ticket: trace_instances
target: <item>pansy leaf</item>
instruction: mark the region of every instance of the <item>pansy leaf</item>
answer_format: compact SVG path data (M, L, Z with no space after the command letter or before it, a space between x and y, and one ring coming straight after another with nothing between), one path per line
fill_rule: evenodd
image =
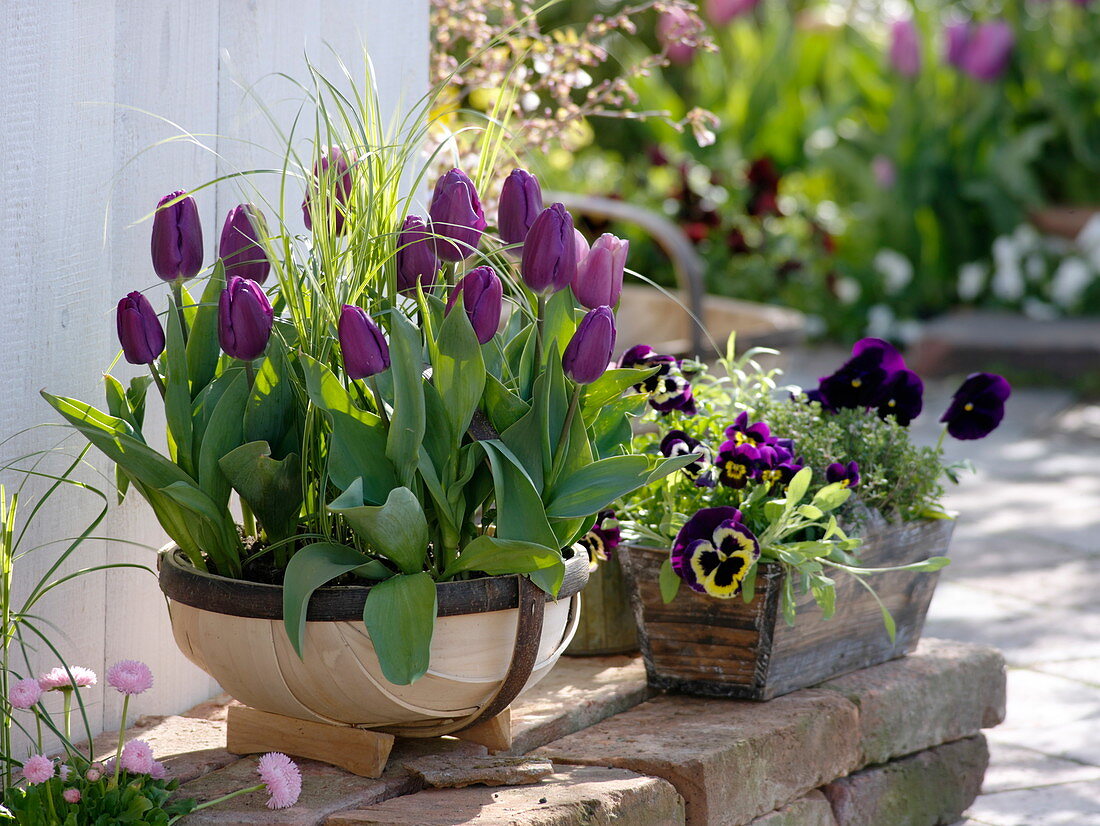
M812 480L812 469L808 467L804 467L796 473L787 487L786 492L786 506L791 509L802 500L806 493Z
M475 538L462 549L460 555L444 570L443 578L448 579L461 572L479 571L489 575L523 574L543 569L555 569L559 588L565 571L564 564L560 553L542 545L516 540L506 540L484 535Z
M383 673L387 680L396 685L409 685L425 674L430 663L431 645L437 612L437 597L436 584L426 572L409 574L398 574L371 587L364 606L363 619L369 633Z
M305 632L308 602L316 590L332 580L362 567L368 563L368 558L360 552L350 547L329 542L317 542L299 549L291 558L284 573L283 594L284 627L294 649L301 656Z
M397 487L391 490L384 504L380 506L364 505L362 479L356 479L349 488L328 506L329 511L342 515L354 532L369 544L372 550L394 562L404 573L415 573L422 570L427 553L428 527L422 506L413 492L405 487Z
M832 483L820 489L814 496L811 504L826 512L834 510L848 500L852 493L851 489L845 486L841 483Z
M666 558L662 563L659 570L659 587L663 602L667 604L673 601L679 590L682 580L672 567L671 560Z

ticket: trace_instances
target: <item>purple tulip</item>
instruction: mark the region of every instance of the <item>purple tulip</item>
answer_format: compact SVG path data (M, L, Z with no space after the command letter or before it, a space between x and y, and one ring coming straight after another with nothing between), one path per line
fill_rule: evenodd
M670 61L675 64L684 65L690 63L694 55L695 48L686 41L697 33L690 16L683 8L673 7L661 13L657 21L656 32L659 43Z
M904 360L895 348L887 342L876 338L864 338L854 345L851 358L832 375L820 379L820 393L831 408L846 408L865 407L873 405L880 389L892 374L905 368Z
M967 53L971 32L971 25L966 22L957 22L947 25L944 29L944 57L947 63L959 69L963 69L963 62Z
M339 146L333 144L314 166L312 178L308 184L302 203L303 219L307 230L313 230L312 199L320 194L321 186L334 193L334 203L327 197L321 198L322 218L328 210L332 210L334 217L333 228L336 235L343 234L345 227L345 213L351 195L353 184L353 172L351 167L356 163L356 156L352 153L345 154Z
M485 265L471 270L452 290L446 305L445 314L449 313L461 294L464 309L469 319L480 344L486 344L498 330L502 307L502 283L492 267Z
M436 252L439 257L452 262L464 260L475 252L487 224L479 198L473 183L465 173L458 169L452 169L441 177L436 184L429 210L432 228L436 235Z
M251 203L235 206L227 215L222 231L219 246L219 255L223 261L226 277L239 276L263 284L268 276L271 266L266 251L262 245L262 240L268 236L268 229L263 213Z
M405 220L398 238L398 249L396 254L397 282L398 288L401 292L414 291L418 282L426 292L433 287L439 268L439 264L435 251L435 240L428 226L420 216L410 214Z
M921 413L923 405L923 382L915 372L904 368L894 373L883 383L873 403L880 417L884 419L888 416L894 416L899 425L906 426Z
M616 336L616 329L614 315L610 307L602 306L590 311L582 320L562 356L562 363L565 374L578 384L590 384L602 376L608 367L614 348Z
M826 468L825 475L828 483L839 483L848 488L854 489L859 485L861 480L858 463L855 461L851 461L845 464L838 462L832 463Z
M338 324L338 335L346 373L351 379L360 379L370 377L387 369L391 365L388 345L380 329L372 320L364 309L351 305L344 305Z
M201 270L203 259L203 241L201 224L195 199L181 190L166 195L159 201L157 210L154 216L151 237L151 251L153 267L158 277L166 281L192 278ZM176 199L181 199L170 205L165 205Z
M995 429L1003 419L1005 404L1011 393L1011 387L1008 381L996 374L984 373L970 374L954 394L951 404L940 420L947 424L947 432L956 439L971 440L983 438Z
M576 264L578 269L590 251L590 247L585 237L580 230L575 228L574 232L575 246Z
M543 198L538 179L524 169L515 169L509 175L502 186L498 209L498 227L501 238L506 244L519 244L523 242L535 219L543 209Z
M674 542L670 557L672 568L683 581L694 591L721 598L732 598L740 593L743 581L760 555L760 546L755 536L741 522L741 512L732 507L701 508L681 528Z
M118 301L116 318L118 335L126 360L132 364L152 364L165 348L165 336L157 314L148 300L142 293L134 291Z
M273 310L265 294L257 282L237 276L231 276L219 299L218 327L219 341L224 352L232 357L245 361L252 361L263 353L269 340L273 324Z
M630 243L605 232L593 245L583 260L578 262L572 284L573 293L583 306L593 308L604 305L613 307L618 302L622 289L625 264Z
M891 27L890 61L895 70L903 76L911 78L917 76L921 69L921 51L919 34L913 21L908 19L894 21Z
M983 82L992 82L998 79L1007 68L1015 43L1015 35L1009 23L1002 21L994 21L977 25L969 36L961 67L967 74Z
M705 0L704 9L707 17L713 26L723 26L735 18L752 12L761 0Z
M555 203L540 213L533 223L524 243L521 262L521 274L526 285L537 294L547 295L559 291L569 285L575 276L577 266L576 255L577 244L572 217L562 203Z

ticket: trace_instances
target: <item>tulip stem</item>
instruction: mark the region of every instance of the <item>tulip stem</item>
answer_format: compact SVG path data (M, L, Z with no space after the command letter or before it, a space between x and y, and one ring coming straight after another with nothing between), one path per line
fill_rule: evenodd
M388 428L390 423L383 398L378 386L376 376L371 376L369 380L370 386L375 399L375 403L379 415Z
M163 400L166 394L166 388L162 378L160 376L156 369L154 364L150 362L149 366L150 372L155 383Z
M183 278L177 278L171 282L172 303L180 329L184 346L186 346L188 339L188 329L186 325L183 310L183 302L182 298L183 284Z
M247 386L250 392L253 388L255 383L255 372L253 364L251 360L245 360L243 363L247 382Z
M540 293L537 297L536 326L535 368L534 375L536 378L541 371L544 345L544 336L546 300L546 296Z

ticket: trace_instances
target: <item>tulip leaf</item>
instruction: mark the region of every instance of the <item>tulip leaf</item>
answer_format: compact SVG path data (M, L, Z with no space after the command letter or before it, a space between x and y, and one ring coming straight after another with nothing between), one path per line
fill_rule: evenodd
M554 489L550 503L545 510L548 516L558 518L580 518L590 516L605 508L616 500L638 488L691 463L695 457L690 455L667 458L651 468L649 457L640 455L614 456L594 462L561 479Z
M301 475L301 464L298 454L292 453L280 460L272 459L270 445L263 440L246 443L230 451L219 460L219 467L232 486L255 514L266 531L269 544L287 537L296 531L303 498Z
M394 404L388 430L385 453L396 471L398 480L406 486L413 485L425 428L425 415L423 363L420 331L399 312L390 314L390 335L391 371L394 389Z
M194 519L193 531L197 531L199 547L211 557L220 573L230 577L238 577L241 572L240 558L242 549L241 541L233 519L228 509L216 503L192 482L175 482L159 490L182 508L190 513Z
M640 383L655 373L658 368L616 368L608 370L594 382L587 385L583 401L585 409L597 410L606 404L617 399L629 388Z
M327 414L332 426L328 449L328 475L337 488L345 490L358 478L362 479L364 501L381 504L397 483L393 465L386 457L386 431L379 417L356 406L338 379L326 366L304 354L298 354L305 378L308 393L313 404Z
M243 371L237 371L218 400L205 430L199 451L198 470L198 481L201 489L223 508L227 505L231 488L230 483L219 465L219 460L242 443L242 417L248 395L247 379Z
M523 466L538 494L542 493L544 486L543 455L542 447L545 431L537 409L533 406L518 421L501 434L501 439Z
M363 618L384 675L389 682L399 685L411 684L425 674L430 663L431 645L437 611L437 597L436 584L426 572L411 574L398 574L370 588L364 607Z
M244 411L243 442L266 442L277 451L284 444L287 431L291 428L294 411L294 394L290 381L290 367L287 362L285 346L277 336L272 336L266 351L266 357L255 376L255 381Z
M202 293L200 304L194 310L194 315L186 348L187 366L190 380L192 397L196 399L199 394L214 378L221 352L218 337L218 305L221 293L225 287L224 264L218 259Z
M283 592L283 604L284 626L288 637L297 654L302 655L309 601L316 590L332 580L370 564L368 557L353 548L329 542L319 542L302 547L291 558L284 573Z
M551 353L555 354L559 360L577 328L574 316L574 298L571 290L567 288L559 291L549 298L546 304L544 323L544 359L549 357Z
M505 540L482 534L469 542L461 551L457 559L453 561L443 573L443 578L448 579L459 573L475 571L491 575L523 574L545 569L555 569L554 575L559 578L556 590L560 587L560 580L564 578L565 567L560 552L535 543L513 540Z
M192 402L190 383L187 368L184 334L180 324L179 314L170 309L166 317L167 341L162 363L167 363L167 374L165 378L165 388L164 407L168 430L169 444L174 459L186 473L194 477L196 473L193 457Z
M599 458L622 454L622 448L630 442L632 434L629 415L639 415L646 402L646 397L641 395L633 395L617 399L602 406L589 424L592 434L592 443Z
M487 372L484 396L484 410L497 432L502 434L519 420L530 409L530 405L505 387L503 383L493 374Z
M461 440L461 433L456 441L453 435L451 422L447 414L444 402L440 397L438 390L430 383L422 383L425 405L425 431L423 443L424 451L434 467L445 468L453 459L458 446L457 442Z
M454 311L446 315L439 330L436 345L431 348L432 382L437 390L452 424L452 431L460 439L467 429L484 391L486 374L481 345L465 312Z
M405 573L415 573L423 569L429 539L427 523L422 506L414 493L406 487L397 487L391 490L384 504L378 507L364 504L362 479L356 479L349 488L328 506L329 511L342 515L354 532L370 546L371 550L391 560Z

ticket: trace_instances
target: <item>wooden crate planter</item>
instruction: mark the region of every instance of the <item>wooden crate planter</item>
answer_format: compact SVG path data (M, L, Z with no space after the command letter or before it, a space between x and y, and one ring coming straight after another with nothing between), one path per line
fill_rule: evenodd
M637 627L631 604L629 587L625 581L619 560L614 556L599 565L590 575L589 581L581 596L581 609L577 631L565 654L572 656L593 656L629 653L639 650Z
M904 655L916 648L939 573L888 572L867 578L891 613L897 625L897 637L891 643L875 600L851 575L836 574L836 615L825 621L809 593L797 597L797 624L788 627L779 608L784 573L778 564L763 564L757 578L755 599L747 605L742 598L720 600L682 587L676 599L666 605L659 594L658 571L668 552L623 545L618 551L631 592L649 683L655 687L704 696L765 700ZM954 523L947 520L931 520L871 528L864 536L860 562L867 567L883 567L917 562L936 555L945 555Z

